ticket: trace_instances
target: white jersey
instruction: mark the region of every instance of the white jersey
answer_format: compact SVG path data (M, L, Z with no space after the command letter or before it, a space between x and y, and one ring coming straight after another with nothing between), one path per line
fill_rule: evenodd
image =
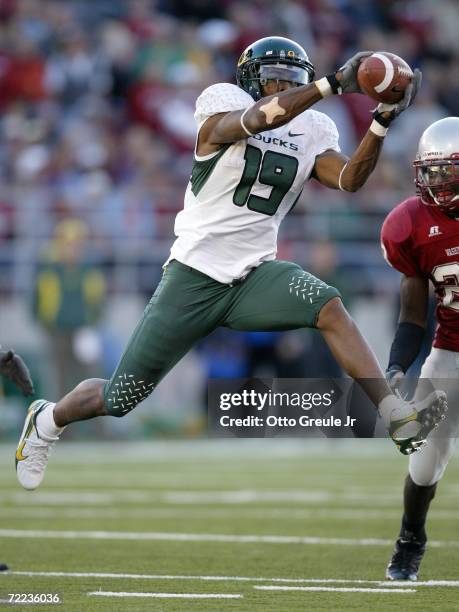
M337 129L333 121L321 112L306 110L285 125L224 146L218 152L205 156L194 155L192 175L186 191L184 209L176 216L175 231L177 238L172 247L169 260L175 259L200 271L223 284L241 278L263 262L275 259L277 250L277 236L280 223L299 198L304 184L310 176L317 156L329 148L339 152ZM251 96L235 85L224 83L208 87L197 99L195 116L199 129L207 118L217 113L243 109L255 104Z

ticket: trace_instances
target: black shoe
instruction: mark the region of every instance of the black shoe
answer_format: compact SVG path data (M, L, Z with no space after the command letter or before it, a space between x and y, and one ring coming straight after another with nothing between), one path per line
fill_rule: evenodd
M426 541L417 539L412 532L404 531L397 540L392 558L386 570L386 579L391 580L405 580L416 581L418 574L420 564L426 549Z

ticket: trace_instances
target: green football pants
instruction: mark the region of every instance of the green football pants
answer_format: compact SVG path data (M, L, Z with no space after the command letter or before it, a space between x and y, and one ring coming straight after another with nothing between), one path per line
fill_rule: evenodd
M291 262L276 260L264 263L249 273L243 281L230 284L223 284L196 270L173 259L166 267L161 280L139 323L134 331L111 379L106 383L104 396L107 409L113 416L124 416L149 395L157 384L190 349L196 343L220 326L243 331L278 331L309 327L315 327L320 310L329 300L340 295L338 291Z

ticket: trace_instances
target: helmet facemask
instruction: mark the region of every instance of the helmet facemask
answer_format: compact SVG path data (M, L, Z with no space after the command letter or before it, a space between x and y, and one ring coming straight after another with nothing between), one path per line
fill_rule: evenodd
M459 217L459 117L446 117L431 124L422 134L419 142L417 156L414 163L415 173L415 183L422 202L427 205L436 207L449 216Z
M279 37L269 37L255 42L243 52L239 61L236 74L237 84L248 93L257 101L263 96L263 87L269 80L280 81L287 81L299 86L312 82L314 75L314 68L303 48L293 41Z
M459 215L459 156L455 156L449 159L443 159L417 160L414 162L415 174L415 182L421 199L424 204L437 207L447 214L457 216Z

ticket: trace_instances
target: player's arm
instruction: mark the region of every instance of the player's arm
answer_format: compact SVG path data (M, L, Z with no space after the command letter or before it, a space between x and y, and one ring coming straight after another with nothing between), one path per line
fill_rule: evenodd
M363 186L375 167L382 149L384 138L392 121L412 104L422 80L421 72L416 69L412 81L405 91L404 96L398 104L379 104L373 113L373 120L366 134L353 155L349 158L335 151L327 151L316 157L312 176L325 186L346 191L355 192ZM356 78L350 73L355 82L350 86L353 91L359 91Z
M372 52L359 52L349 60L335 73L322 78L312 83L289 89L263 98L253 105L245 109L224 113L215 114L207 119L200 129L198 141L198 154L205 155L216 151L224 144L247 138L249 136L284 125L322 99L333 94L350 93L362 93L358 84L356 75L360 62Z
M405 373L415 360L421 348L427 322L428 302L428 279L424 277L402 275L400 290L400 314L396 333L391 348L387 373L389 380L395 379Z
M288 122L322 98L321 94L314 82L265 97L246 109L216 114L206 120L199 132L198 151L202 155L218 150L224 143L231 143L261 132L279 127Z
M315 178L322 184L328 187L345 191L354 192L362 187L372 172L378 160L383 143L384 137L375 134L371 126L351 158L332 150L328 150L316 157L312 175Z
M392 105L380 103L373 113L373 120L367 132L353 155L349 158L338 152L329 150L316 157L315 163L312 174L320 183L328 187L351 192L355 192L363 186L375 167L382 149L384 138L387 133L390 123L402 112L412 104L421 82L421 72L416 70L412 81L405 91L403 99L399 103Z

